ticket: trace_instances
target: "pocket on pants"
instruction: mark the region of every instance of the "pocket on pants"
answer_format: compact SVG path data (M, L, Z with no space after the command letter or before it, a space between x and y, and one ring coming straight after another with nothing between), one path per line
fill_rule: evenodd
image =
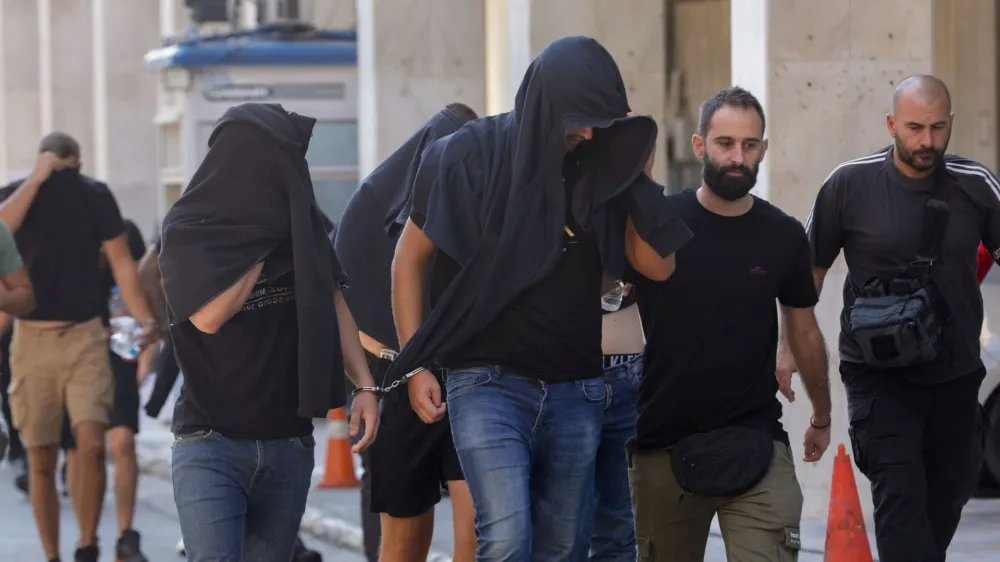
M205 441L215 433L210 429L203 429L201 430L197 430L189 433L175 434L173 445L174 446L189 444Z
M776 560L780 562L796 562L798 559L798 555L801 548L801 539L800 528L796 526L794 527L786 527L781 540L778 546L778 551Z
M654 560L652 550L652 543L648 537L640 536L636 535L637 557L638 562L651 562Z
M315 449L316 443L315 439L313 435L308 435L301 437L296 437L290 438L290 441L295 444L299 448L306 450L311 451Z
M495 370L489 367L448 370L445 378L446 398L449 400L454 399L473 389L490 383L493 379Z
M849 414L849 424L848 431L855 463L860 472L867 476L870 465L868 457L865 453L868 439L865 429L866 423L872 412L874 398L860 398L849 402L848 406Z
M603 377L594 378L575 381L575 385L580 391L586 400L591 403L604 403L607 395L607 387Z

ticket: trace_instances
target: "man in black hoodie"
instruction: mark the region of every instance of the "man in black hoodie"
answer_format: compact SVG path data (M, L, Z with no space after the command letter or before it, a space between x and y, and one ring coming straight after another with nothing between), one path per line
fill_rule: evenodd
M374 384L365 362L355 323L340 291L345 279L326 235L334 227L318 209L305 156L315 120L286 111L279 105L246 104L230 108L220 119L208 142L209 151L184 193L165 215L159 261L175 353L184 375L182 392L174 411L172 479L188 561L231 560L286 562L291 558L311 481L315 454L312 421L345 404L344 370L356 386L349 432L355 436L363 419L366 433L353 450L360 453L375 437L379 419Z
M673 273L673 253L691 237L685 225L665 212L663 190L643 172L655 146L656 125L650 117L630 115L625 88L615 61L603 47L591 38L571 37L554 41L532 62L517 94L514 111L473 121L429 147L417 175L416 185L432 184L423 225L409 218L398 244L393 267L393 311L402 350L390 370L389 379L407 380L411 404L421 419L431 424L449 413L454 441L476 510L477 560L567 560L573 551L601 437L606 391L603 375L601 298L603 272L620 279L627 263L651 279L665 280ZM461 266L424 319L425 268L437 251ZM448 405L441 399L441 385L428 368L444 366Z
M101 316L107 302L100 289L99 255L102 248L128 308L150 333L156 332L155 320L144 297L117 203L107 186L80 174L80 146L71 136L59 132L47 135L41 142L35 170L25 179L0 189L0 219L15 235L36 291L37 307L29 314L21 314L15 321L10 353L12 381L9 392L12 411L29 454L29 492L44 550L50 560L58 559L58 502L54 478L66 407L76 444L77 473L72 498L80 526L80 538L75 560L96 562L99 553L95 538L105 491L105 435L114 398L114 382L109 363L108 338Z
M405 395L390 393L382 403L380 438L362 457L364 468L363 509L381 514L382 562L403 562L426 559L433 534L434 506L440 501L442 484L449 488L455 522L455 561L472 561L476 543L471 500L452 441L447 419L428 425L420 422ZM430 143L453 132L464 123L477 117L472 109L460 103L453 103L437 113L367 177L352 197L343 214L334 239L336 253L352 283L344 291L345 298L359 326L369 366L380 382L399 349L390 303L390 268L399 231L413 210L426 207L427 190L414 190L414 177L422 155ZM363 516L366 550L370 562L378 560L378 518L372 524Z

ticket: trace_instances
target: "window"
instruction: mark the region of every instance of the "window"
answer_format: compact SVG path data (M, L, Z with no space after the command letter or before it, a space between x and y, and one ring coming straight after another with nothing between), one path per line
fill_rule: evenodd
M349 200L358 187L359 181L356 177L341 179L313 179L313 186L318 205L327 217L335 223L339 223L340 219Z
M348 167L352 169L357 167L359 159L358 138L358 125L356 121L319 121L314 125L313 133L306 156L311 168L315 169Z

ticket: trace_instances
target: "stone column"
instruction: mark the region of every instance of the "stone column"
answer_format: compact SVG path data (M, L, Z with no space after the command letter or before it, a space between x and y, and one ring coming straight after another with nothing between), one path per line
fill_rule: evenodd
M39 30L38 21L39 5L35 2L24 2L17 0L0 0L0 184L26 176L31 170L37 156L37 143L42 133L41 120Z
M358 34L359 140L360 175L365 176L435 113L451 102L463 102L482 116L486 109L485 50L485 21L483 0L395 0L391 2L372 0L358 0L356 13Z
M767 116L770 147L760 174L757 192L804 223L823 180L838 163L862 156L891 143L884 124L895 85L908 74L932 72L933 43L932 14L935 0L905 0L813 2L790 0L742 0L732 3L732 83L748 88L761 99ZM831 447L819 464L796 463L805 498L803 518L825 517L828 506L832 463L839 443L849 444L845 391L838 372L837 342L844 270L842 257L828 275L817 314L830 351L833 424ZM796 459L803 457L802 441L812 410L807 395L796 377L796 403L785 405L784 421ZM870 490L866 478L855 473L870 532L872 530Z
M602 0L487 0L490 112L509 111L528 64L551 42L563 36L584 35L592 37L602 43L616 59L628 91L630 105L634 111L653 115L660 127L654 176L662 183L666 177L666 89L667 85L666 6L662 0L625 0L617 2Z

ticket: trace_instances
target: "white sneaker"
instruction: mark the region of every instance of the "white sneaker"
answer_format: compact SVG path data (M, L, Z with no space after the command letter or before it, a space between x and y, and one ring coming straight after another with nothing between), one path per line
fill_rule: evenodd
M181 556L185 556L186 554L183 539L180 539L177 544L176 547L176 552Z

